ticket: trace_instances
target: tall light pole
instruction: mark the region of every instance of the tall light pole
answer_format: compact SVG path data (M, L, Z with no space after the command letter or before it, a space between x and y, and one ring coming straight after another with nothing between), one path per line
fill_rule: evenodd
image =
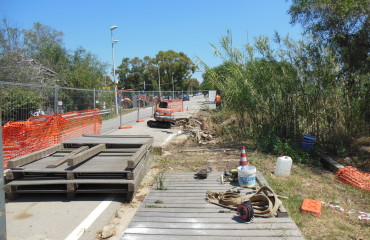
M161 84L160 75L160 65L161 61L158 61L157 66L158 64L158 70L159 84L159 99L161 96L161 91L160 82Z
M115 97L116 113L118 116L118 96L117 92L118 84L116 80L115 68L114 51L114 44L115 44L119 41L117 40L113 40L113 30L117 29L119 27L117 26L111 26L110 31L111 29L111 36L112 50L112 54L113 70L113 75L115 86Z
M174 85L173 74L175 73L172 72L171 74L173 87L173 95L172 99L174 99Z

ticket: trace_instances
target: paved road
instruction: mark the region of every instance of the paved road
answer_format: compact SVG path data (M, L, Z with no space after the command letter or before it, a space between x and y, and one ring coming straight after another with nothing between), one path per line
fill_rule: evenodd
M145 108L141 108L137 111L126 113L133 110L123 110L121 117L114 118L109 120L103 121L101 133L106 134L117 130L119 126L132 126L137 124L136 120L140 119L146 121L150 119L153 114L153 107L149 107ZM194 96L188 101L184 101L184 112L175 112L175 118L186 117L200 107L205 101L204 96Z
M88 195L84 195L78 194L73 201L67 200L65 195L44 195L30 196L24 195L13 201L6 203L7 232L8 240L38 240L42 239L55 240L60 240L65 239L72 240L88 240L95 239L96 233L103 228L121 205L122 201L119 195L94 194ZM169 142L178 134L178 130L174 129L154 129L146 127L146 122L137 123L137 112L134 112L124 115L122 123L132 125L132 129L126 129L118 130L120 123L119 118L103 122L102 129L102 134L129 135L150 135L154 137L154 146L161 146ZM204 101L203 96L197 96L188 101L184 102L184 112L176 113L176 117L186 117L199 108ZM152 108L149 108L140 110L140 119L148 120L152 114Z

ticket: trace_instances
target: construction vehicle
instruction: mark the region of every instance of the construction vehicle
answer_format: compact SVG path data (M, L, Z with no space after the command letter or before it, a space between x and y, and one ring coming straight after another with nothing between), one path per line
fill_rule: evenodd
M134 107L134 103L132 99L136 98L136 104L141 107L144 107L150 103L152 99L150 97L143 94L137 95L131 94L131 98L129 97L123 97L122 95L122 99L120 103L120 106L125 109L133 108ZM125 92L133 92L133 90L131 89L126 89L122 91Z
M173 109L168 108L168 102L164 101L160 101L158 104L158 107L155 108L154 115L154 121L152 120L147 121L147 125L150 127L157 128L163 128L167 129L172 127L170 126L175 124L175 123L173 115L174 111Z

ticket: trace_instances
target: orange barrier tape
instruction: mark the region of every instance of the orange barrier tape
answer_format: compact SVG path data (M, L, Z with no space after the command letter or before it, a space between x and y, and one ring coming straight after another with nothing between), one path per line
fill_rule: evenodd
M63 114L55 114L48 116L31 117L27 121L15 122L8 122L3 127L3 138L4 166L6 166L8 161L17 157L25 155L57 144L69 139L81 136L84 134L99 134L101 129L101 122L102 118L99 114L99 109L92 109L80 111L70 112Z
M366 173L360 172L357 168L349 166L345 166L344 168L338 170L336 174L335 175L338 179L340 182L351 185L359 189L367 191L370 191L370 174Z

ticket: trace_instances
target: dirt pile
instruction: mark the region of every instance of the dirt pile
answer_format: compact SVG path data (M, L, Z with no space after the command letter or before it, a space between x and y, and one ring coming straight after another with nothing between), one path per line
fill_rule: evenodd
M351 166L355 167L364 172L370 173L370 137L362 137L353 141L350 145L350 147L344 158L336 157L335 160L345 166Z

